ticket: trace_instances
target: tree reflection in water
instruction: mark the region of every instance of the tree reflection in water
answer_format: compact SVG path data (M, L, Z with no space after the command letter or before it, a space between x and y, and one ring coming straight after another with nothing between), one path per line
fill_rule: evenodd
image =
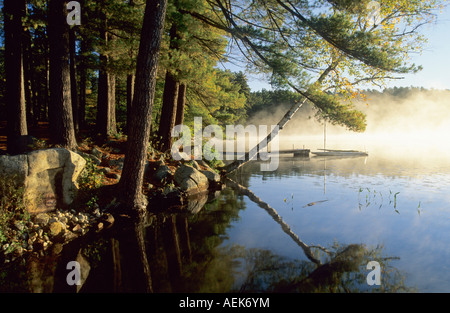
M163 213L148 213L145 217L130 219L126 217L118 218L116 225L105 232L74 241L64 247L62 251L49 257L34 261L33 266L27 267L36 269L27 276L33 276L33 281L24 281L23 291L66 292L167 292L284 292L408 292L413 290L405 286L402 275L389 263L396 258L382 257L382 247L370 248L360 244L347 245L335 243L326 249L318 246L308 245L299 238L270 206L259 203L257 197L235 187L223 189L216 199L210 199L196 215L181 208L174 211L167 210ZM289 236L295 241L307 257L303 260L291 259L275 254L271 251L244 247L240 245L224 246L228 230L233 221L239 220L239 211L245 207L245 195L264 208ZM67 262L80 259L84 277L82 286L70 286L66 284ZM377 260L381 265L382 284L378 287L366 285L367 262ZM52 268L48 275L38 268Z

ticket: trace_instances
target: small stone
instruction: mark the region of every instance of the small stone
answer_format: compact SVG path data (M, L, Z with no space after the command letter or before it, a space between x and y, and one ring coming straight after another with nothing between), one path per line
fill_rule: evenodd
M96 217L100 217L101 215L100 211L97 207L97 209L95 209L93 213Z
M59 235L63 230L62 223L58 222L54 222L49 225L49 235L52 237Z
M107 213L105 215L104 213L103 221L110 225L114 223L115 219L114 218L111 214Z
M97 230L102 230L104 228L104 224L101 222L97 224Z
M66 241L67 242L72 240L78 237L78 235L70 231L67 231L63 236L64 241Z
M48 214L44 213L38 213L34 218L34 222L37 224L45 225L46 224L49 222L50 216Z
M82 231L82 227L78 224L77 225L73 227L72 231L75 232L81 232Z
M20 221L15 221L14 224L14 228L15 226L18 231L23 231L25 227L25 225Z

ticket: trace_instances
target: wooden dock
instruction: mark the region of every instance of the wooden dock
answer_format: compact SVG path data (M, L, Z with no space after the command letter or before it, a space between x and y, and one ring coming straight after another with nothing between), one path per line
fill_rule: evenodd
M265 152L261 152L257 154L263 155L265 156L268 152L272 156L277 155L288 154L292 154L294 158L295 157L309 157L311 152L310 149L287 149L289 150L284 150ZM244 155L246 153L242 152L223 152L224 155L228 155L232 154L236 157L240 157Z

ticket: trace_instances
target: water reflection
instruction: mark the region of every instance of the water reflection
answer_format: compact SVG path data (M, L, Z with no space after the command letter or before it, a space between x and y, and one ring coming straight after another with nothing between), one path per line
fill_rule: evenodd
M273 208L259 199L247 189L244 193L241 185L235 183L208 200L195 200L204 204L201 210L187 210L188 205L172 213L150 213L137 221L125 216L119 217L116 225L101 235L93 234L81 239L77 239L42 258L28 260L23 269L26 279L22 281L21 291L38 292L79 292L83 293L110 292L322 292L387 291L407 290L398 272L392 267L394 275L383 273L384 283L382 287L368 289L365 279L367 272L365 265L374 258L380 259L381 247L369 248L361 244L341 244L336 242L327 248L306 244L294 233ZM238 222L240 212L246 209L246 199L257 202L296 243L307 259L295 259L278 255L271 250L250 248L237 244L226 244L230 226L234 222ZM74 259L81 264L82 286L69 286L66 281L68 271L65 265ZM384 258L386 270L391 258Z

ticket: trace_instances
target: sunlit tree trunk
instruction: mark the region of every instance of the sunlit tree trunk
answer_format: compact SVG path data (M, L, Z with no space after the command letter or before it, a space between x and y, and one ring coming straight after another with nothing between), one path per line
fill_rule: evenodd
M74 129L71 96L70 69L69 54L69 29L66 20L67 13L66 2L62 0L50 0L48 4L48 25L50 56L50 104L49 111L51 132L51 136L53 143L61 145L69 149L75 149L77 146Z
M121 179L119 183L122 201L120 201L128 207L137 211L145 210L147 202L142 192L145 164L147 156L151 124L152 111L154 102L158 62L167 4L167 0L147 0L137 60L136 77L132 109L131 108L130 124L128 138L128 151L125 158Z
M186 83L181 83L179 87L177 104L176 113L175 125L179 125L183 124L184 120L184 112L186 100L186 95L187 87Z
M5 20L4 24L5 34L5 55L6 87L7 121L7 145L8 153L13 154L23 153L25 149L25 143L22 139L27 133L25 95L23 65L22 44L22 34L23 30L22 23L22 18L25 13L25 1L21 0L4 0L4 12Z
M76 63L76 37L74 28L71 28L69 31L70 56L70 70L71 92L71 96L73 116L74 125L75 133L77 134L79 130L79 102L77 86L76 72L77 68Z
M178 80L168 69L166 73L164 90L163 95L163 100L158 132L159 148L161 151L165 151L171 148L172 140L171 132L175 124L177 106L179 89L180 82ZM179 48L177 42L178 37L176 24L174 23L170 30L170 43L169 50L176 50Z

